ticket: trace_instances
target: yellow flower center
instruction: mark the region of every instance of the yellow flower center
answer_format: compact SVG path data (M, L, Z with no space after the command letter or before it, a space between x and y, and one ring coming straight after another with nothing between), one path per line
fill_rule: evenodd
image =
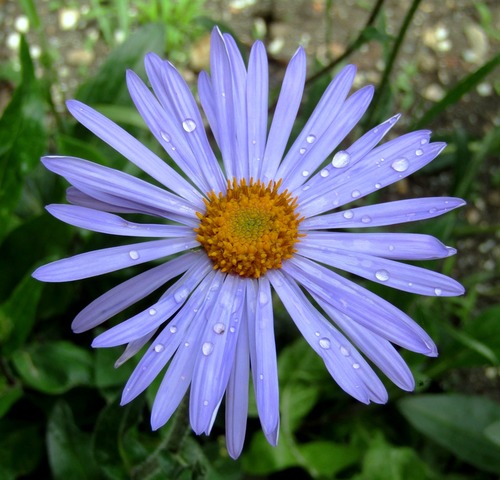
M296 211L297 201L286 189L283 193L278 192L281 181L270 181L267 186L259 180L255 182L251 178L249 184L243 179L238 181L234 178L232 182L228 180L228 188L226 194L210 192L205 200L206 209L205 213L197 213L200 220L199 226L195 229L197 241L201 244L214 264L214 269L247 277L258 278L270 269L280 268L284 260L291 258L295 250L294 246L304 234L299 234L298 227L302 219Z

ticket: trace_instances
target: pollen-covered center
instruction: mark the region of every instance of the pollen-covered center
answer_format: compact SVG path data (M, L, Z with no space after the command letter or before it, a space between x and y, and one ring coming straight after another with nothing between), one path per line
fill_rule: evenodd
M280 268L284 260L291 258L295 250L294 246L299 240L298 226L302 219L296 211L297 202L287 190L279 193L280 182L271 181L266 185L260 181L254 182L252 178L248 184L244 179L238 181L234 178L232 182L228 180L228 188L226 194L210 192L205 202L206 212L197 214L201 222L195 230L198 240L213 262L215 269L245 277L258 278L270 269Z

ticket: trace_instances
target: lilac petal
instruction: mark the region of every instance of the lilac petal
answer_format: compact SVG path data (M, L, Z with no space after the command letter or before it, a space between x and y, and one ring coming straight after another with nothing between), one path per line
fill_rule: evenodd
M365 196L379 189L389 185L419 170L435 158L445 147L445 143L427 143L429 135L425 130L404 135L388 142L377 148L344 173L337 175L332 175L329 182L330 175L326 174L324 189L308 190L311 194L308 199L301 198L301 214L307 217L312 216L343 205ZM335 168L331 165L320 172L319 176L325 176L325 172L331 172ZM331 190L335 192L332 196Z
M192 223L196 217L196 209L183 199L162 189L122 172L74 157L53 157L43 157L42 161L47 169L62 176L80 190L98 199L95 195L100 192L130 201L135 202L139 209L141 205L156 208L161 207L165 217L184 223ZM91 193L87 192L88 187Z
M352 65L348 65L337 74L325 91L302 131L296 139L280 165L276 177L285 179L297 168L297 164L302 163L304 158L309 155L310 151L325 132L330 128L337 117L343 106L355 76L356 68Z
M195 189L178 173L131 135L120 127L90 107L76 100L69 100L66 105L72 115L83 125L138 167L171 190L198 207L203 206L200 193Z
M401 290L422 295L433 296L455 296L464 294L464 288L456 281L442 274L419 267L378 257L365 253L341 251L327 247L322 249L309 247L299 244L297 249L299 254L310 259L344 270L370 280Z
M276 431L279 424L279 396L277 359L273 323L273 311L271 290L268 279L262 276L258 281L249 281L247 285L248 329L252 374L258 412L263 431L267 435Z
M207 72L201 71L198 77L198 94L202 108L204 112L209 124L217 145L220 145L220 139L219 128L217 124L217 116L211 80Z
M373 401L377 403L385 403L387 399L387 393L382 383L368 364L347 339L328 322L307 299L296 283L279 271L274 270L269 273L270 281L288 312L306 340L323 360L329 372L342 389L361 402L366 403Z
M208 141L199 109L193 96L187 84L175 67L170 62L162 61L155 53L151 53L146 56L145 64L147 73L155 94L159 99L168 116L177 119L178 125L175 136L183 135L198 162L198 174L206 179L205 185L210 186L210 189L223 190L226 184L216 158Z
M317 296L337 310L347 315L360 324L384 338L409 350L429 356L434 356L438 353L435 344L425 331L408 316L391 304L366 289L322 266L304 258L296 257L283 264L283 270L301 284L310 292Z
M212 309L205 314L206 322L203 328L200 351L198 351L192 382L190 400L190 419L193 430L198 434L209 433L215 414L220 404L230 376L240 325L241 314L244 303L244 281L237 276L220 274L224 281L217 293L217 299L212 302Z
M188 238L179 238L153 241L108 248L84 253L50 263L39 268L33 273L33 277L41 281L50 282L62 282L83 279L111 272L161 258L193 248L199 245L196 240Z
M427 197L390 202L355 208L330 214L320 215L305 219L300 225L301 230L375 227L402 223L421 220L436 217L456 208L465 205L465 201L459 198L449 197Z
M74 205L56 204L45 206L49 213L60 220L71 225L97 232L116 235L142 237L182 237L187 238L195 236L192 228L179 225L141 224L128 221L118 216L108 213L97 211L93 209Z
M189 328L197 314L198 309L202 304L213 277L211 273L204 278L199 286L193 292L186 303L172 320L162 330L152 343L136 367L129 379L124 389L121 401L122 405L127 403L134 399L147 388L169 361L185 338Z
M118 368L140 351L145 344L149 341L156 332L156 329L141 337L128 343L124 351L120 357L116 361L113 368Z
M376 364L389 379L399 387L407 391L412 391L415 386L413 375L403 359L390 342L360 325L351 318L334 309L316 296L313 297L325 311L346 334L350 337L353 342L372 362ZM343 350L344 355L349 356L351 351Z
M456 253L455 249L447 247L434 237L423 234L401 233L358 233L336 232L316 232L312 231L300 240L299 247L303 246L336 253L349 252L366 253L378 257L389 258L395 260L426 260L444 258Z
M315 171L355 126L366 111L373 96L374 90L372 86L366 86L356 92L345 101L337 115L328 129L319 136L312 144L307 146L304 154L300 158L296 158L294 167L284 180L284 185L290 190L302 185L311 172ZM328 166L316 175L320 175L322 179L330 167ZM314 135L309 135L306 139L306 143L310 142Z
M211 262L206 258L200 257L198 261L178 280L167 290L166 294L158 301L145 310L113 327L96 337L92 343L92 347L113 347L127 343L146 334L165 322L177 311L182 307L195 288L212 269Z
M225 421L226 425L226 443L229 455L234 459L239 457L243 448L246 430L248 410L249 370L249 358L248 335L246 328L242 328L239 333L237 342L234 362L227 388L226 395ZM246 315L244 309L241 321L246 323Z
M211 40L210 61L212 87L213 103L215 113L216 129L218 131L219 147L221 152L227 178L242 178L240 170L241 163L238 161L239 157L236 132L235 117L234 113L235 93L233 90L233 74L226 44L219 30L216 27L212 32Z
M264 45L259 41L253 44L250 54L248 68L248 82L246 92L247 127L248 143L248 155L249 177L259 178L266 144L268 101L268 64L267 57Z
M90 193L96 193L92 190L86 189L88 193L84 193L73 186L69 186L66 191L66 198L71 204L89 208L95 210L116 213L137 213L150 215L162 218L164 217L164 212L157 208L151 207L147 207L143 205L139 206L131 202L127 202L122 199L117 199L116 197L108 196L107 197L112 203L99 200L91 196ZM102 195L96 194L102 197Z
M80 333L95 327L144 298L173 278L181 274L187 270L198 261L199 255L189 252L165 263L144 272L118 285L99 297L82 310L75 318L72 324L72 328L75 333Z
M304 88L306 72L306 56L303 48L300 47L290 61L287 68L282 84L280 93L271 125L263 159L262 164L261 178L266 182L276 178L276 172L285 151L302 98Z
M128 90L135 105L148 127L160 144L193 183L204 191L210 191L210 186L206 182L196 158L185 138L181 125L168 115L153 94L137 75L131 71L127 71L126 77Z

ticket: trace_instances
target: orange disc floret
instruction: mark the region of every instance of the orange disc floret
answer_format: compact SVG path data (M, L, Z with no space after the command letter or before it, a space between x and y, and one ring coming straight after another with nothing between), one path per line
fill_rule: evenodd
M284 260L291 258L296 249L294 247L302 235L297 230L302 219L297 211L297 200L286 190L280 193L281 180L277 182L271 181L266 185L259 180L250 179L249 184L245 179L239 180L229 180L226 194L210 192L205 200L206 209L204 213L197 212L200 222L196 230L198 240L214 264L214 269L247 277L258 278L270 269L280 268Z

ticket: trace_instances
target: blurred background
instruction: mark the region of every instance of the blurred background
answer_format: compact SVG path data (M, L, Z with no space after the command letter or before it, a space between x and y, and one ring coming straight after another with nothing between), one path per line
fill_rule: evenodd
M494 0L263 0L149 0L0 0L0 479L272 479L293 478L375 480L465 479L492 480L500 477L500 77L500 4ZM427 233L458 249L456 257L420 264L457 278L468 290L461 298L422 298L366 282L366 286L408 313L429 332L439 347L440 357L431 359L402 351L418 382L415 393L405 393L386 382L391 397L387 405L362 406L339 389L276 301L276 322L281 394L281 434L278 448L269 447L260 431L255 406L252 401L245 449L239 461L230 460L225 449L223 411L219 412L211 437L194 437L177 417L158 432L151 432L148 417L156 386L124 408L119 406L120 392L138 360L132 359L117 370L112 368L120 349L91 350L90 344L96 332L74 335L69 327L73 318L90 301L140 270L125 271L69 284L43 284L31 279L31 272L43 263L93 249L115 245L122 240L80 230L55 221L44 209L44 204L64 202L65 183L40 167L40 155L53 153L77 156L139 175L138 170L80 126L67 113L63 102L70 97L80 99L116 121L168 161L132 106L125 87L125 69L132 68L144 78L143 56L151 50L174 63L195 91L198 72L208 67L209 36L214 24L235 36L245 56L256 39L264 40L270 58L271 111L288 61L300 44L307 50L309 66L305 97L297 121L298 133L334 74L348 62L358 66L355 88L374 83L378 90L372 106L345 144L398 111L404 115L390 134L395 136L416 128L432 128L434 139L449 143L439 158L421 171L367 198L365 203L424 196L458 196L467 200L467 207L434 220L403 225L397 230ZM179 442L171 440L181 431Z

